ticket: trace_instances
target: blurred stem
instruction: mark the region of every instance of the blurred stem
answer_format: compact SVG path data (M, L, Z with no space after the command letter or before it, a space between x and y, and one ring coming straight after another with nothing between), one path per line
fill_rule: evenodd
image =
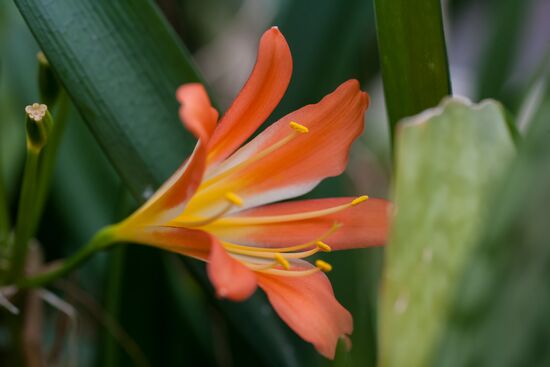
M42 214L47 196L49 190L56 157L57 153L66 124L69 107L69 99L66 93L62 91L59 97L55 122L48 138L48 143L44 148L40 161L36 198L36 209L28 215L32 215L31 222L31 235L35 233L38 224Z
M7 198L6 189L4 184L2 164L2 154L0 154L0 253L1 257L7 254L8 242L10 227L9 204Z
M113 250L111 254L109 265L108 280L106 292L106 302L105 306L108 313L113 319L118 319L119 310L121 301L120 292L122 284L125 253L125 248L120 247ZM104 359L101 365L107 367L114 367L119 366L118 349L118 342L115 338L112 333L107 333L104 338Z
M395 134L396 125L400 119L416 114L439 103L444 96L451 94L451 88L440 0L375 0L375 15L386 104L392 138Z
M482 59L479 69L479 88L478 95L479 99L488 98L495 98L502 101L506 96L503 92L504 83L508 81L511 70L519 55L522 38L522 32L528 13L534 2L531 0L493 0L487 2L488 6L488 12L491 32L483 50Z
M107 226L97 232L95 236L75 254L61 262L61 263L50 270L31 277L21 279L16 282L16 286L20 289L34 288L43 286L67 274L76 268L89 258L92 255L109 247L115 243L113 232L114 226Z
M24 267L28 246L29 239L32 235L32 229L31 214L36 208L36 187L38 171L38 162L41 149L37 149L33 147L28 146L20 198L17 215L14 244L11 256L10 267L7 282L13 282L22 272Z
M108 267L108 274L105 298L105 308L109 316L114 320L118 320L121 301L121 291L123 284L123 280L126 251L124 247L120 247L112 250ZM119 360L119 350L120 340L116 338L114 333L110 332L104 334L103 343L103 360L101 365L107 367L115 367L120 365ZM115 207L115 211L114 216L116 220L120 220L127 216L134 204L125 186L121 184L119 190L119 200Z

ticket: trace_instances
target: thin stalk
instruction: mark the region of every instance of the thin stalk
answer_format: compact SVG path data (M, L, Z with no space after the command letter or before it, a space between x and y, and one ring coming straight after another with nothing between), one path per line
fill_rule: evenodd
M122 247L112 250L109 266L108 281L107 285L105 306L108 313L114 320L118 319L121 301L121 293L125 255L125 248ZM102 365L106 367L115 366L119 366L119 356L118 349L119 343L112 333L107 333L103 341L104 357Z
M7 254L8 242L9 234L11 225L10 222L11 222L9 214L9 205L8 201L2 173L3 173L2 166L2 156L0 153L0 257Z
M32 229L31 214L35 209L36 187L38 171L38 166L40 149L28 148L23 178L23 182L21 191L16 223L14 244L11 256L10 268L8 274L7 282L12 282L19 277L23 270L27 253L28 243L32 235Z
M24 289L40 287L52 282L69 273L91 257L92 255L109 247L115 243L115 240L112 234L112 227L108 226L99 231L90 241L77 252L70 257L64 260L52 269L36 275L27 278L23 278L16 282L16 286L20 289Z
M58 101L57 113L55 117L55 122L48 138L48 143L44 148L40 161L39 174L38 179L36 199L36 210L31 214L32 228L31 235L36 232L36 228L42 215L45 203L49 190L56 157L57 153L66 124L69 108L69 100L66 93L62 91Z

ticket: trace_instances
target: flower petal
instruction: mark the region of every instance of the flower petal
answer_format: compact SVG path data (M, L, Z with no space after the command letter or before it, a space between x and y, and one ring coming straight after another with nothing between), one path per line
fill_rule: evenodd
M355 79L344 83L316 104L306 106L286 116L272 125L238 151L215 170L208 173L198 192L189 203L187 211L206 214L216 211L223 202L214 200L229 191L236 193L245 200L244 209L301 195L311 190L324 178L340 174L344 169L347 162L350 146L363 130L364 122L364 114L369 102L369 96L359 89L359 84ZM288 125L292 120L307 127L310 131L305 134L299 134L292 140L259 159L253 158L274 146L294 132Z
M388 235L391 203L381 199L370 199L355 206L345 207L355 198L334 198L330 199L316 199L281 203L250 209L222 219L216 222L205 229L224 241L242 245L261 247L272 247L291 246L314 241L320 239L325 242L334 250L338 250L383 245L386 241ZM340 207L345 208L335 213L300 219L300 215L324 211ZM336 223L341 226L337 229L333 229Z
M176 97L180 103L179 115L182 122L187 129L197 138L207 144L216 127L216 123L218 118L218 112L212 106L207 93L203 85L199 83L189 83L179 87L176 93Z
M264 273L258 273L258 284L265 291L270 302L277 313L286 324L303 339L313 344L319 353L330 359L334 358L337 343L340 337L346 337L353 332L353 322L351 314L336 300L330 282L324 273L317 272L310 275L298 277L290 277L272 275Z
M219 162L227 157L249 138L252 133L266 120L273 111L286 91L292 72L292 60L289 48L284 37L277 28L273 27L264 33L260 41L256 64L248 80L231 106L224 115L210 142L209 149L209 163Z
M205 89L200 83L184 84L177 90L177 97L181 105L179 113L184 126L199 139L192 156L180 166L178 170L166 181L144 205L131 216L132 220L158 223L169 220L182 212L187 201L195 192L201 181L205 168L207 151L206 147L215 128L218 116L218 112L213 108Z
M216 238L212 237L212 245L207 267L207 272L210 279L216 290L218 297L225 298L235 301L241 301L247 299L253 294L257 287L257 279L254 272L229 255Z

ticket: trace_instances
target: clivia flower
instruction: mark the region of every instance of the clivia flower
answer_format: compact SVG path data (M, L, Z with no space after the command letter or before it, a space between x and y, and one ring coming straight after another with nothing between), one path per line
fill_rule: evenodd
M319 252L383 245L387 237L389 202L365 197L321 199L274 203L304 194L313 189L323 178L341 174L346 165L351 144L363 131L364 115L369 103L369 96L360 90L357 80L348 80L316 104L306 106L280 119L249 142L245 143L272 112L284 94L291 77L292 61L287 43L277 28L271 28L261 37L257 62L249 79L225 115L218 121L218 113L212 106L204 87L196 83L183 85L177 91L177 98L181 104L179 113L184 126L199 139L193 153L174 174L146 203L127 219L113 227L114 240L150 245L206 261L208 275L219 297L237 301L247 299L259 287L263 289L276 312L300 337L309 342L325 357L333 359L338 339L352 333L352 316L335 298L330 282L324 273L332 269L327 262L316 260L313 264L306 259Z

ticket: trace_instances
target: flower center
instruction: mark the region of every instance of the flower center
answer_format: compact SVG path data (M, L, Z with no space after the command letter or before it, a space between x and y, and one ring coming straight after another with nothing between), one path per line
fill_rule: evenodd
M200 195L201 199L195 202L194 208L183 214L175 220L178 226L193 228L205 227L212 225L227 227L268 224L275 223L300 221L330 215L359 204L367 200L368 196L360 196L344 204L328 208L298 213L249 217L232 215L236 207L243 207L244 200L235 193L230 191L223 192L221 185L215 185L222 180L237 174L247 167L271 154L301 135L310 132L307 127L292 121L288 124L292 131L275 143L243 160L228 166L219 166L218 171L202 182L195 197ZM221 240L223 246L228 254L252 270L271 274L289 276L303 276L320 271L327 272L332 270L332 266L321 260L315 260L315 267L310 266L303 260L319 252L331 252L331 247L324 241L341 227L341 223L334 222L331 227L318 237L304 243L291 246L258 247L243 245ZM214 202L217 209L206 217L190 214L201 208L211 206ZM223 197L223 204L219 204L220 197ZM208 231L213 228L203 228Z

